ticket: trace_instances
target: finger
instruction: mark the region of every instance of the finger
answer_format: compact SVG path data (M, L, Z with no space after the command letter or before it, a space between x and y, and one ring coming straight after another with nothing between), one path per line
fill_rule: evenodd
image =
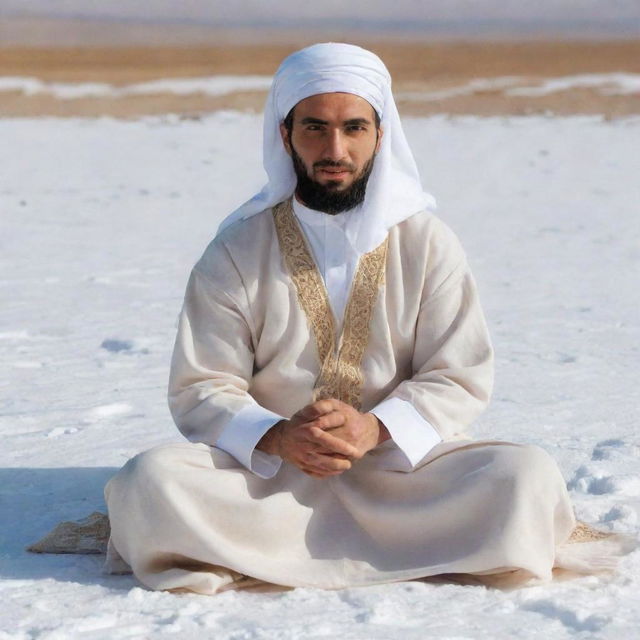
M306 426L310 427L316 427L324 430L339 427L344 425L346 421L345 415L338 411L332 411L306 423Z
M315 427L310 428L310 439L333 453L341 454L346 457L350 458L358 456L358 450L356 447L342 439L333 435L329 432Z
M351 460L352 458L348 456L341 454L331 452L326 450L327 449L324 449L320 450L323 454L334 458L339 459Z
M311 450L305 452L299 459L301 464L314 467L325 470L334 470L338 469L343 470L349 469L351 465L350 459L345 456L335 456L330 452L315 450Z
M344 459L340 459L323 456L319 458L309 458L300 464L300 468L304 468L314 473L321 474L338 474L348 470L351 468L351 461Z
M312 420L318 417L334 410L334 401L331 399L323 399L310 404L302 408L297 414L308 420Z
M324 470L334 471L338 470L342 472L351 468L351 461L345 458L339 458L322 454L315 454L315 458L311 463Z

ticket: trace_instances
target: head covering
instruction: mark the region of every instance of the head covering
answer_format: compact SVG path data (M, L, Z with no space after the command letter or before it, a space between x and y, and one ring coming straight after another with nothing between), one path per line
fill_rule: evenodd
M277 204L294 194L297 181L292 162L282 142L279 126L291 109L302 100L316 94L336 92L349 93L362 97L370 103L380 116L383 133L381 144L368 182L364 201L361 206L362 215L351 215L345 231L349 241L360 253L366 253L380 244L386 236L388 229L421 210L435 207L435 198L423 191L415 161L403 132L398 112L391 91L391 77L383 62L373 53L357 46L339 43L321 43L297 51L284 60L275 75L267 100L264 117L263 164L269 180L259 193L242 205L221 223L218 233L238 220L245 219Z

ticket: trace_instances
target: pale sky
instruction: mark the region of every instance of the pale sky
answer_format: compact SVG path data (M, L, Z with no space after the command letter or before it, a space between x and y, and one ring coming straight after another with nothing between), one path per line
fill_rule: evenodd
M331 0L322 0L322 3L297 0L179 0L141 0L27 0L0 0L0 11L4 14L71 17L104 17L135 20L188 21L215 24L269 24L332 21L336 20L368 24L413 21L417 23L459 21L481 21L533 22L540 23L564 21L573 22L583 21L609 23L635 21L640 25L640 0L456 0Z

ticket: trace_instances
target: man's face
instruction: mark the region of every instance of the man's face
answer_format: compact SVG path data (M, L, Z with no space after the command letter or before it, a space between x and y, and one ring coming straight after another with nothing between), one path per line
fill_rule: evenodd
M373 166L373 160L381 144L382 130L375 125L375 113L372 106L361 97L346 93L326 93L312 96L301 101L294 108L291 135L285 125L281 124L281 133L286 150L291 155L298 180L296 194L308 207L334 214L353 208L363 200L367 181Z

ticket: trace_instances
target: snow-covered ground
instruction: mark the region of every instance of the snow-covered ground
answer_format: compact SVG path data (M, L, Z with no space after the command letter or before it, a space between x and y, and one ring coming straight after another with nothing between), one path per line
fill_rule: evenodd
M62 519L76 519L103 508L102 485L127 459L142 449L179 438L166 408L165 390L176 319L189 270L226 214L260 185L260 117L223 111L200 120L165 117L140 120L0 120L0 560L0 638L32 639L207 638L226 639L417 638L631 638L640 625L640 551L627 555L613 578L591 577L511 592L416 582L332 592L303 589L277 594L227 593L214 597L148 592L129 576L102 576L100 556L33 556L22 550ZM439 198L440 214L461 237L475 271L497 351L497 384L492 406L476 426L476 435L541 444L556 457L566 477L579 517L606 529L638 535L640 507L639 453L640 359L640 117L607 122L598 117L451 118L406 119L406 129L427 187Z
M60 100L70 100L82 98L114 98L171 93L179 95L201 94L217 96L243 91L268 91L272 81L272 76L250 75L216 75L200 77L163 79L118 86L107 83L89 82L46 82L33 77L11 76L0 77L0 95L5 92L19 92L29 96L38 95L48 95ZM402 91L395 94L397 99L420 101L434 101L460 96L466 96L489 92L499 92L506 96L522 96L535 97L577 89L590 89L602 95L625 95L637 97L640 93L640 73L615 73L585 74L536 79L518 76L507 76L487 78L475 78L462 84L438 90L423 90Z

